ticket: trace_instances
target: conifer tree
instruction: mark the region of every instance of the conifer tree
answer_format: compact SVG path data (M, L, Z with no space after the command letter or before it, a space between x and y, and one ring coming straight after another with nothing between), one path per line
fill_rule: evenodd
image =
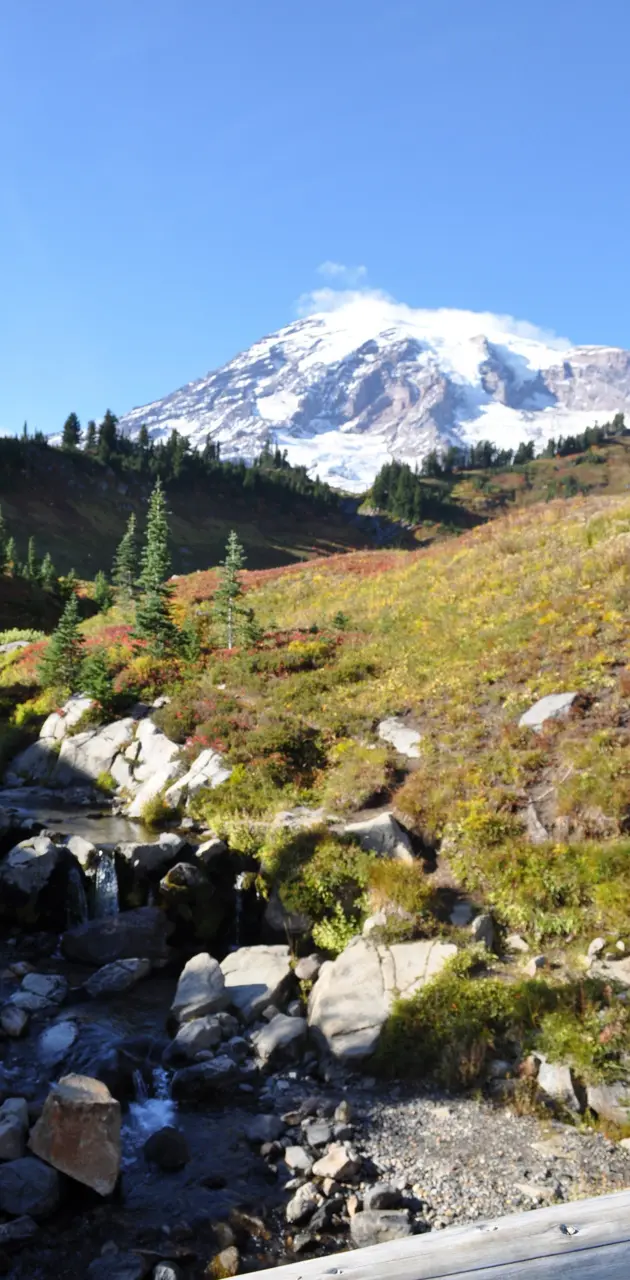
M107 463L115 452L118 440L118 430L117 432L118 420L109 408L106 412L98 430L98 440L97 453L99 458L103 463Z
M169 650L176 638L176 629L170 616L169 607L171 591L167 580L170 572L169 531L166 501L161 482L158 477L150 498L145 543L141 558L141 570L138 582L141 594L136 607L136 637L147 641L151 651L160 656Z
M46 552L42 561L40 573L41 582L44 589L51 592L55 591L57 587L57 575L50 553Z
M33 583L39 581L41 573L41 567L39 559L37 555L35 538L31 536L28 541L27 558L24 576Z
M66 420L63 427L62 438L62 448L69 450L76 450L80 444L81 436L81 429L78 417L75 413L71 413Z
M15 538L10 536L6 544L5 559L5 568L10 572L11 576L16 576L17 566L17 551Z
M237 639L246 640L252 635L255 628L253 610L244 608L238 603L243 593L243 588L239 575L244 567L246 558L244 550L234 530L229 535L226 550L225 560L221 563L219 571L219 584L214 596L214 615L224 632L227 648L232 649Z
M73 590L66 604L61 619L49 642L40 670L41 679L45 687L57 686L75 692L80 687L84 640L79 631L80 616L77 596Z
M75 569L71 568L61 581L60 584L61 592L64 598L68 599L76 593L78 579Z
M85 451L90 454L96 452L97 442L97 430L95 420L89 420L87 424L85 438Z
M99 613L104 613L111 608L113 601L113 591L103 570L97 572L95 577L94 592L94 600L97 606Z
M9 539L6 526L2 512L2 508L0 506L0 574L4 573L8 562L8 549Z
M122 600L127 602L131 601L133 597L138 568L138 555L136 539L136 515L132 513L129 518L126 531L119 545L115 556L112 574L114 584Z
M96 700L105 713L114 712L115 697L112 677L104 650L100 648L96 648L87 655L82 663L81 674L81 689Z

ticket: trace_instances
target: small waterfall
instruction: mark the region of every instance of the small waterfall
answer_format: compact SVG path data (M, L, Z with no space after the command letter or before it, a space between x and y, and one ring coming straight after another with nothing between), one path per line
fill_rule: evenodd
M99 853L95 876L94 891L94 918L101 919L117 915L119 911L118 885L114 854L102 849Z
M141 1071L136 1069L133 1075L135 1099L129 1106L128 1118L123 1130L124 1154L123 1166L133 1164L138 1157L139 1152L150 1135L164 1127L175 1124L176 1106L171 1097L169 1076L163 1067L157 1067L152 1070L151 1084L148 1085Z
M247 881L247 873L241 872L236 875L234 884L235 900L234 941L232 948L234 950L238 949L241 944L241 932L243 908L243 894Z
M66 914L67 918L67 927L70 929L78 925L84 924L88 919L88 903L83 881L83 877L78 865L73 860L68 873Z

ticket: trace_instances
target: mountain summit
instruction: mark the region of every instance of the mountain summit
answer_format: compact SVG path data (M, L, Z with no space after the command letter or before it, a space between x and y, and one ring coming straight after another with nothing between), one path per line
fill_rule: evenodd
M220 443L223 456L251 460L269 438L288 451L289 459L338 487L358 492L368 487L382 463L394 458L414 464L436 447L488 439L507 449L532 438L540 445L553 436L573 434L620 411L630 411L630 351L612 347L576 346L509 317L449 309L419 310L371 295L355 295L334 308L299 320L256 343L223 367L153 403L131 411L120 420L123 431L134 436L144 423L153 439L163 439L175 428L200 447L208 437Z

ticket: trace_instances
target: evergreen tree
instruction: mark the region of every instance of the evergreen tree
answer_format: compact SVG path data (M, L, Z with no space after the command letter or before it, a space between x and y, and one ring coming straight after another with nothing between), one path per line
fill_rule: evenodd
M98 440L97 453L100 460L105 463L109 462L112 455L116 452L116 448L118 443L118 433L117 429L118 421L117 417L108 408L98 430Z
M219 583L214 596L214 616L224 631L227 649L233 648L236 639L246 640L251 638L255 629L253 610L244 608L238 603L243 594L243 588L239 575L244 567L246 558L244 551L235 531L231 531L227 542L225 560L221 563L219 573Z
M97 430L95 420L89 420L87 424L85 438L85 452L92 454L96 451L97 443Z
M9 571L12 576L17 576L16 572L17 566L17 551L15 538L11 535L6 543L5 556L5 568Z
M98 571L95 577L94 590L94 600L97 606L99 613L105 613L110 609L113 603L113 590L107 579L106 574L102 571Z
M7 566L8 558L8 548L9 540L5 521L0 506L0 574L4 573Z
M112 574L112 580L122 600L129 602L133 597L138 568L138 555L136 539L136 518L133 512L129 518L126 531L119 545L115 556Z
M31 582L35 582L39 581L41 574L41 567L39 558L37 554L35 538L31 536L28 541L27 558L25 569L25 575Z
M57 589L57 575L50 553L46 551L41 565L40 576L42 585L45 590L53 592Z
M60 587L63 598L67 600L76 594L78 580L76 572L72 567L65 576L58 584Z
M63 427L62 438L62 448L69 450L76 450L80 444L81 436L81 429L78 417L75 413L71 413L66 420Z
M84 659L81 670L81 688L98 703L102 710L107 714L114 711L115 697L112 677L104 650L98 648L91 651Z
M49 642L40 670L40 674L44 687L59 687L75 692L80 686L84 640L79 631L80 616L77 595L73 592L66 604L60 621Z
M141 570L138 582L141 594L136 607L136 636L147 641L150 649L159 656L166 653L176 639L176 629L170 617L169 605L172 592L167 582L170 572L169 531L166 501L161 481L158 477L150 498L145 543L141 558Z

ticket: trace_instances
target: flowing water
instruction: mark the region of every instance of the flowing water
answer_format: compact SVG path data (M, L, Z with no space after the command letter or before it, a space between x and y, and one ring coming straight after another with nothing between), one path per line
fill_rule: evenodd
M88 919L88 903L82 875L78 865L72 863L68 875L67 925L69 929L85 923Z
M93 914L96 919L108 918L117 915L119 911L118 881L114 854L106 850L100 850L96 868L94 890L94 907Z
M171 1096L169 1075L163 1067L155 1067L152 1072L150 1085L148 1085L142 1072L138 1068L133 1075L135 1098L129 1105L128 1117L123 1129L123 1140L124 1160L123 1167L127 1168L136 1162L148 1137L162 1128L176 1124L176 1105Z

